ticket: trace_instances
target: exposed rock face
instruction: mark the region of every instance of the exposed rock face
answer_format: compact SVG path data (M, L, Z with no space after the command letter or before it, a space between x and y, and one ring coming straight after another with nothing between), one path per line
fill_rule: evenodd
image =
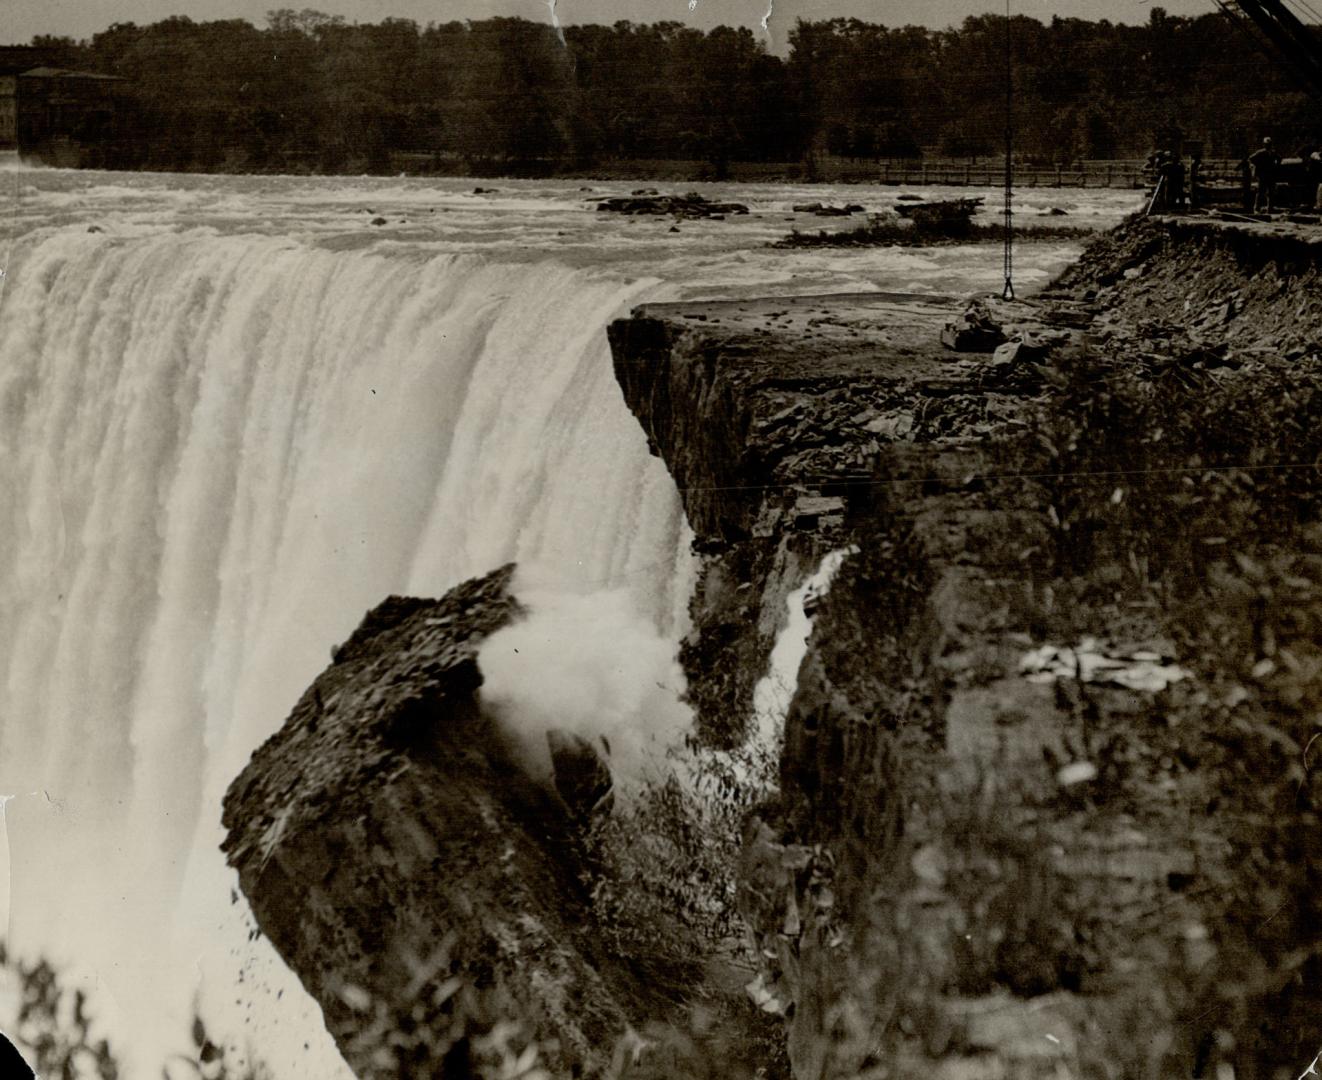
M1077 342L1080 328L1060 328L1055 307L979 304L976 341L963 341L969 308L951 298L862 295L755 303L652 306L610 329L618 376L630 404L675 477L706 559L692 611L696 630L683 655L700 724L721 731L765 666L785 594L799 584L826 548L856 539L859 521L896 520L895 544L851 558L825 603L789 714L781 773L782 800L750 823L739 873L739 905L765 963L759 1003L787 1014L791 1061L798 1077L852 1076L875 1041L875 955L854 934L869 920L866 888L902 846L905 797L890 786L897 769L896 729L908 723L919 733L945 697L942 661L967 606L957 596L966 575L943 580L943 566L962 562L969 530L956 522L988 518L971 478L995 471L981 444L1012 431L1040 377L1025 374L1050 351ZM947 513L930 515L930 536L919 537L900 518L936 504ZM899 577L894 587L877 591L869 579L882 566ZM947 605L946 626L926 612L937 588ZM1013 354L986 357L987 338L1016 343ZM838 1029L842 1011L862 1025L851 1033ZM810 518L805 510L828 502L827 514ZM1008 528L1015 508L1001 506Z
M1006 422L1015 398L983 395L984 384L1013 381L1005 363L995 365L942 344L943 327L963 318L964 306L950 297L870 294L644 306L608 328L617 377L629 406L674 477L704 562L690 610L695 630L680 652L703 735L717 744L738 740L785 609L785 598L810 574L825 551L843 542L847 502L869 499L877 456L893 440L943 438L956 432L985 433ZM983 330L1005 340L1000 323L1021 339L1048 335L1058 345L1075 332L1046 326L1028 304L1010 308L994 304L979 307Z
M1289 225L1172 217L1158 221L1141 221L1102 238L1057 283L1058 291L1089 292L1108 313L1103 323L1145 331L1155 337L1181 334L1242 348L1274 349L1286 356L1303 356L1316 344L1317 328L1322 322L1322 236L1317 228L1297 228Z
M1100 244L1043 299L1012 304L876 294L645 307L609 329L624 397L674 476L704 559L682 657L705 740L738 743L788 595L831 547L854 547L822 604L786 721L778 796L745 821L736 899L762 965L752 996L782 1016L796 1080L875 1076L1158 1079L1179 1075L1297 1076L1316 1051L1322 980L1322 774L1310 758L1322 696L1322 490L1313 465L1322 458L1322 307L1314 296L1321 256L1307 240L1277 230L1155 220L1135 223ZM548 738L558 795L528 782L480 706L479 641L520 614L505 569L436 601L392 598L373 611L228 793L226 849L261 926L322 1004L330 1027L359 1076L468 1076L479 1024L451 992L453 972L504 989L550 1051L555 1075L595 1075L626 1022L666 1010L596 937L582 879L581 829L611 798L607 760L589 740L558 732ZM1104 653L1182 672L1154 687L1092 680L1083 658ZM1049 672L1024 660L1044 649L1076 661Z
M859 204L846 204L842 206L812 202L813 203L796 204L791 207L795 213L808 213L822 217L839 217L865 212L866 208Z
M545 1061L560 1074L594 1075L630 1018L630 1004L646 1008L647 992L602 952L585 916L578 835L556 797L528 781L480 705L477 651L483 638L522 614L508 590L512 565L460 586L438 601L393 597L374 609L300 701L283 729L258 750L225 799L226 850L259 925L319 1003L346 1060L359 1077L466 1076L473 1039L500 1018L498 1005L536 1026L524 1036L559 1046ZM502 994L496 1005L465 1000L451 976Z
M554 777L554 786L574 821L585 825L598 815L608 813L613 801L613 780L608 766L597 746L586 738L575 733L553 730L546 733Z
M701 725L738 735L728 716L747 707L740 674L761 672L779 597L825 545L857 544L822 606L786 723L780 797L747 825L738 902L764 962L757 1000L782 1011L798 1080L883 1073L943 1078L1214 1075L1297 1075L1315 1055L1322 858L1316 841L1321 783L1312 769L1279 783L1283 761L1307 744L1322 684L1296 628L1319 619L1315 559L1317 501L1306 481L1216 480L1201 471L1221 451L1188 422L1209 399L1224 403L1208 414L1235 442L1223 468L1314 459L1322 308L1315 297L1322 247L1280 227L1158 220L1134 223L1100 244L1043 299L979 312L980 348L1009 344L979 358L941 349L940 334L959 347L962 306L917 298L848 297L647 307L611 329L617 372L627 400L675 477L706 560L685 657ZM1021 662L1032 647L1093 636L1109 654L1188 663L1195 675L1160 691L1028 675ZM1276 595L1266 563L1288 567L1296 604L1269 628L1231 597ZM1293 638L1289 694L1257 684L1281 633ZM1280 417L1237 412L1239 395L1295 403ZM820 498L838 502L804 529L794 508ZM1162 457L1178 430L1186 456ZM793 568L771 553L798 552Z
M730 202L714 202L695 192L682 195L665 195L643 192L629 197L604 198L597 200L597 211L602 212L613 212L631 215L672 215L677 218L691 219L700 218L722 218L728 214L740 215L750 213L747 205Z

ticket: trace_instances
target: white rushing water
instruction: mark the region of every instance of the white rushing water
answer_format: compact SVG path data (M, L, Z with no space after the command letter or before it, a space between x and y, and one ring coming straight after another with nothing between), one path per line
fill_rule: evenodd
M758 212L728 228L601 219L571 186L512 184L488 199L451 183L132 176L10 169L0 178L9 206L0 289L0 781L8 843L10 895L0 894L0 931L20 954L50 956L90 991L99 1024L127 1057L130 1077L157 1076L167 1054L185 1049L194 994L213 1029L250 1044L278 1077L332 1077L339 1065L314 1006L250 926L219 852L219 804L225 788L368 609L391 591L431 595L513 558L539 592L578 598L554 606L565 638L603 612L594 637L634 644L656 668L680 631L691 566L676 489L625 408L612 374L603 326L646 297L907 287L930 291L998 282L999 250L783 255L762 245L783 231L789 194L769 188L739 192ZM1023 273L1044 278L1076 249L1044 244ZM620 680L576 675L574 692L628 698ZM1088 204L1093 215L1116 217L1128 205L1115 198Z
M599 328L640 290L581 271L493 267L463 255L417 263L365 254L335 255L270 238L167 235L111 246L67 230L19 248L12 260L0 338L5 520L0 622L5 628L0 790L19 795L6 811L13 867L9 938L101 972L117 1005L111 1027L142 1042L163 1028L158 987L189 1008L186 955L212 964L213 925L230 905L218 854L220 794L366 609L394 590L430 594L514 558L565 588L629 587L637 610L666 625L677 601L668 591L686 554L675 489L619 401Z

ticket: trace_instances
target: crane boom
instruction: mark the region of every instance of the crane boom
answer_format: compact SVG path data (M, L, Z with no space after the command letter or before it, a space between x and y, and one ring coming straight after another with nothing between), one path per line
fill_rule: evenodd
M1231 14L1241 14L1249 19L1278 52L1288 61L1313 94L1322 97L1322 44L1311 28L1290 11L1281 0L1216 0L1219 7Z

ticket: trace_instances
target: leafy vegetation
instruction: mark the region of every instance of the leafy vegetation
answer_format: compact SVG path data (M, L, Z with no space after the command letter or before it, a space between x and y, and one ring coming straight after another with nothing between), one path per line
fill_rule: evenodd
M816 742L840 741L833 758L817 749L788 760L812 805L796 809L796 837L828 838L836 855L838 907L850 942L838 966L803 961L799 1002L827 1001L813 1028L826 1077L932 1075L935 1061L1016 1053L1035 1010L1076 1009L1098 1025L1067 1052L1071 1075L1141 1078L1299 1075L1317 1055L1322 960L1318 753L1322 748L1322 364L1314 355L1286 361L1272 350L1209 348L1167 327L1051 355L1024 394L1025 421L958 455L895 453L883 457L879 483L855 508L857 556L845 564L821 611L823 686L806 688ZM1030 642L1075 642L1094 634L1123 651L1145 642L1195 675L1147 694L1062 678L1041 694L1027 688L1017 665ZM1070 766L1084 766L1087 780L1065 779ZM994 1023L970 1000L996 1009Z
M6 1033L28 1055L39 1075L66 1078L117 1080L120 1075L119 1067L107 1040L94 1038L86 995L81 989L69 990L62 984L55 968L44 960L29 963L10 957L4 947L0 945L0 966L6 981L14 985L17 1008L11 1027L7 1018Z
M731 751L709 749L692 743L671 753L672 770L654 779L595 826L594 843L601 854L601 875L593 882L595 910L617 949L640 958L657 957L675 969L714 947L746 960L742 925L735 910L735 869L739 856L744 818L771 793L778 765L773 748L751 741Z
M414 959L418 976L389 1000L371 994L357 985L344 984L338 993L359 1017L352 1040L371 1051L369 1076L387 1077L432 1074L439 1062L439 1080L550 1080L551 1075L544 1066L550 1048L537 1042L531 1027L539 1012L536 1000L519 1000L501 980L479 987L472 979L456 976L432 983L431 973L454 970L454 939L443 940L429 957Z
M81 988L70 988L55 967L44 958L29 962L13 957L0 943L0 979L7 985L6 998L15 1011L3 1018L5 1031L35 1066L36 1075L64 1080L120 1080L124 1073L115 1052L107 1039L96 1034L93 1012L86 994ZM234 1053L213 1042L203 1020L195 1014L191 1030L192 1052L172 1054L160 1067L166 1080L190 1077L199 1080L270 1080L260 1065L236 1062Z
M412 1023L401 1024L394 1004L375 1000L356 987L346 986L342 991L364 1017L359 1037L378 1046L380 1075L404 1076L416 1061L445 1060L444 1078L492 1080L552 1080L543 1064L543 1048L532 1039L522 1018L536 1014L533 1003L517 1002L503 985L476 988L470 981L455 979L441 983L430 1001L415 1001L402 1015ZM9 958L0 945L0 969L16 986L17 1015L6 1021L6 1029L33 1061L38 1075L63 1080L120 1080L125 1074L109 1042L96 1036L87 998L81 989L70 989L54 967L43 959L30 964ZM170 1055L158 1068L163 1080L270 1080L270 1074L258 1063L236 1061L234 1054L215 1041L201 1017L195 1015L191 1030L192 1050ZM442 943L432 962L449 963L448 943ZM620 1053L620 1062L632 1059Z
M753 803L764 796L774 764L768 751L716 752L694 747L676 751L655 776L596 820L587 835L583 879L590 892L593 933L603 952L619 958L652 989L651 1006L660 1000L665 1006L640 1020L640 1027L620 1029L605 1047L605 1080L719 1080L784 1077L783 1032L775 1019L755 1012L741 989L753 976L753 963L733 904L741 819ZM413 980L390 995L376 995L356 985L344 984L336 992L354 1013L349 1060L371 1060L365 1075L386 1077L428 1074L457 1080L552 1080L560 1056L555 1042L538 1041L556 1030L536 987L491 972L475 976L456 962L458 940L452 935L426 957L412 957ZM706 964L724 964L738 984L713 992Z
M997 152L1003 134L1005 19L991 15L972 17L953 29L893 28L851 19L800 22L790 31L788 57L773 56L748 28L721 27L707 33L676 23L565 26L562 38L547 24L512 18L420 25L400 18L360 24L310 10L278 9L261 29L241 19L201 23L177 16L146 26L119 22L85 42L38 38L60 63L131 79L105 162L120 167L222 171L547 173L637 162L654 171L679 160L692 172L721 179L737 161L795 163L797 176L810 179L826 159L863 161L928 153L972 158ZM1240 156L1269 130L1287 150L1319 137L1310 106L1276 65L1258 62L1251 42L1225 17L1176 18L1155 7L1142 27L1055 17L1048 24L1020 15L1013 22L1017 146L1028 159L1044 162L1143 156L1158 133L1175 129L1205 141L1208 155Z
M1119 732L1105 745L1100 763L1114 800L1134 800L1139 777L1190 778L1233 853L1225 873L1212 873L1201 897L1217 960L1201 972L1169 971L1156 991L1190 1043L1169 1048L1203 1075L1222 1059L1239 1075L1266 1076L1314 1057L1322 954L1322 858L1316 841L1322 793L1317 763L1322 694L1322 367L1315 358L1289 363L1273 357L1238 366L1202 349L1179 350L1143 363L1077 353L1052 375L1053 391L1039 419L1033 461L1044 489L1052 550L1041 572L1062 590L1059 621L1121 599L1150 611L1181 657L1198 672L1200 688L1181 686L1154 713L1140 747L1132 730ZM1056 634L1077 633L1082 627L1059 625Z

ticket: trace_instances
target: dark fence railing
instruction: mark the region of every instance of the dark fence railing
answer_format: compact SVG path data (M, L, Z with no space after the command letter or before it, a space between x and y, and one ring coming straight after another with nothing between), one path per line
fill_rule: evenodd
M1142 189L1151 185L1151 176L1143 161L1089 161L1057 166L1015 165L1014 182L1016 188L1053 187ZM1004 183L1004 164L988 159L980 162L889 160L878 162L878 178L882 184L925 186L940 185L980 187L997 187ZM1238 163L1231 158L1203 161L1201 175L1203 183L1238 182L1240 175Z

